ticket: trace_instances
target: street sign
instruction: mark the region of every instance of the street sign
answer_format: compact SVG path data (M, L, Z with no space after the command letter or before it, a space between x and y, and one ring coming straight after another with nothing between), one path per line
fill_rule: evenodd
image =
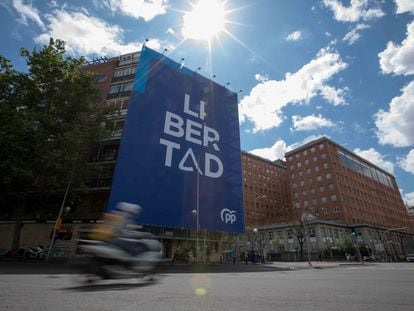
M138 223L170 227L195 228L198 220L199 228L213 231L244 232L244 217L242 193L241 159L237 99L237 94L189 69L154 51L145 47L141 53L122 138L109 201L109 210L115 209L118 202L126 202L140 204L143 210Z
M57 218L56 222L55 223L55 230L60 230L62 222L62 219L61 218Z

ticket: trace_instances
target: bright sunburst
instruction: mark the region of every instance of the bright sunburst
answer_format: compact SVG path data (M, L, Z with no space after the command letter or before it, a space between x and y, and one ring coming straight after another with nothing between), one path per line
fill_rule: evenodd
M219 32L225 31L225 25L226 21L225 19L226 11L223 2L218 0L200 0L195 4L191 4L194 9L190 12L186 12L183 17L184 22L183 33L184 38L188 39L192 39L210 41L213 37L218 36Z

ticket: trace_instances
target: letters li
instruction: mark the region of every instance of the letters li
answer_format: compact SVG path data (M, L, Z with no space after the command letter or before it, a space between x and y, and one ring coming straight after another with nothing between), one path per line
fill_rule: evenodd
M178 138L183 138L187 141L204 147L208 147L210 143L216 151L220 151L218 146L219 138L219 133L214 129L208 126L203 122L197 122L188 118L184 119L179 115L166 110L164 128L164 134ZM206 152L204 155L204 165L203 170L200 166L201 155L196 157L191 147L182 155L180 144L164 138L160 138L160 143L166 147L165 158L165 166L170 167L173 165L173 159L177 158L181 159L178 164L178 168L183 171L188 171L192 172L195 168L202 175L213 178L219 178L223 173L223 166L222 162L216 155ZM190 116L195 117L203 121L205 116L205 102L200 100L199 107L199 112L192 111L190 108L190 96L185 93L184 100L184 113Z

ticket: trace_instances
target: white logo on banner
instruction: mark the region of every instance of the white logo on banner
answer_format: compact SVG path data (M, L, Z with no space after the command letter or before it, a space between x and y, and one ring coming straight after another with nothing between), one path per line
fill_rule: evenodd
M176 140L184 140L193 144L207 148L211 145L217 153L220 151L218 144L220 139L218 131L206 125L204 121L205 115L205 101L199 100L199 113L190 109L190 96L185 93L183 112L186 115L199 120L184 119L182 116L166 110L164 125L164 134L175 138L175 142L169 140L164 138L160 138L160 144L165 146L165 159L164 166L171 167L178 162L178 169L189 172L196 171L201 175L212 178L218 178L222 176L224 169L221 159L217 156L211 153L205 152L203 157L196 155L191 147L186 150L181 150L181 144ZM200 159L203 159L204 163L200 163Z
M232 224L236 221L236 214L235 216L236 211L232 211L226 208L224 209L222 209L220 214L221 218L222 221L227 224L229 223Z

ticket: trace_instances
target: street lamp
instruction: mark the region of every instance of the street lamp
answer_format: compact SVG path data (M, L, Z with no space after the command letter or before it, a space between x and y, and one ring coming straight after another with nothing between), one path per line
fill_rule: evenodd
M261 195L256 196L254 203L255 213L255 227L253 228L253 232L255 237L254 242L254 247L256 251L257 249L257 235L258 231L257 216L257 201L261 199L267 198L267 196L263 194ZM252 255L253 257L253 254Z

